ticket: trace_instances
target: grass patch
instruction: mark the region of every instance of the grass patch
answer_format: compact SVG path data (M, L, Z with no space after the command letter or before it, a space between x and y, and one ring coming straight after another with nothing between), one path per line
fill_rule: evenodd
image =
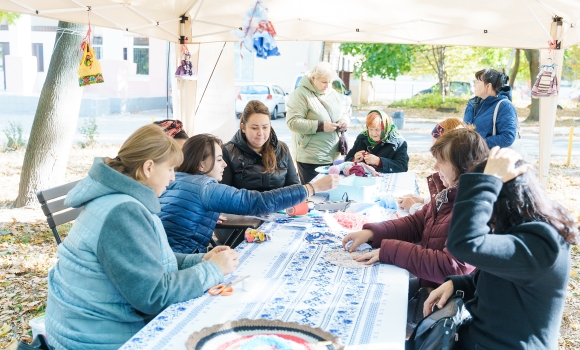
M431 94L419 94L412 97L412 98L396 101L390 104L389 107L397 107L416 108L420 109L429 108L435 109L440 108L455 108L460 111L467 104L468 98L459 97L455 96L448 96L445 98L445 102L443 102L440 94Z

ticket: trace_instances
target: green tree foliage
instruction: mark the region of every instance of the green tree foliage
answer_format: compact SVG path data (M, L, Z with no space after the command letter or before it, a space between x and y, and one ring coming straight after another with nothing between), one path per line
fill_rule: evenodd
M363 74L369 77L378 76L382 78L395 79L400 75L410 72L413 66L415 59L415 52L418 47L413 45L391 44L348 43L341 43L340 50L343 54L353 56L360 59L355 65L355 76L360 78Z
M572 81L580 79L580 45L577 45L566 48L564 54L564 58L562 74L562 79Z
M16 13L6 12L1 12L0 10L0 24L3 23L10 25L14 24L17 19L18 19L20 15Z

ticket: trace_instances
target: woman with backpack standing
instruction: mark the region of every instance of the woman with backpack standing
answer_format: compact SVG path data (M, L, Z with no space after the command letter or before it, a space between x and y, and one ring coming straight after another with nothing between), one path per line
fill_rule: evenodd
M505 74L493 69L484 69L475 73L475 80L474 84L475 92L475 96L468 101L464 116L464 121L468 124L473 124L476 130L486 141L489 148L496 146L503 147L507 147L511 146L519 135L517 134L518 124L517 113L511 101L512 95L512 88L507 84L509 77ZM496 119L494 124L494 114L496 114Z

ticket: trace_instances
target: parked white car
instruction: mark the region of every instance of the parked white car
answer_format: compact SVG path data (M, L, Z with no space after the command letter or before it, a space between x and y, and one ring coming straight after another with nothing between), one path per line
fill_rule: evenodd
M282 88L276 85L268 84L253 83L242 86L235 102L235 110L238 119L249 101L254 100L259 100L267 106L271 114L272 121L281 115L284 117L286 116L286 97L288 94L284 92Z
M338 92L341 98L342 106L348 115L349 120L352 116L352 105L351 90L347 89L342 79L337 77L332 83L332 87ZM296 90L300 81L305 73L297 75L293 86Z

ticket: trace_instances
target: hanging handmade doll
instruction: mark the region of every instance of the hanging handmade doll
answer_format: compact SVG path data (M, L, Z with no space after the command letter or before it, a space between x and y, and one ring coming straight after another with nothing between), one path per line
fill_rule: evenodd
M195 80L196 76L193 70L193 66L191 60L191 55L186 45L182 45L181 50L182 54L181 63L177 69L175 75L178 79L191 80Z
M548 97L556 96L558 93L559 87L557 79L556 68L557 64L552 63L552 58L548 58L547 64L539 66L540 71L537 76L536 81L532 89L531 94L533 98ZM550 52L556 46L554 42L550 41L549 44L550 48Z
M242 21L242 27L238 30L232 30L231 33L239 38L240 48L244 47L251 52L255 51L257 56L265 59L270 56L280 56L277 46L277 44L274 38L276 34L273 24L268 19L268 10L263 4L265 0L258 0L245 14Z
M79 79L79 84L81 87L99 83L104 83L100 62L96 59L94 51L90 43L90 36L91 32L90 21L89 24L89 28L86 35L81 44L81 48L83 52L78 71Z

